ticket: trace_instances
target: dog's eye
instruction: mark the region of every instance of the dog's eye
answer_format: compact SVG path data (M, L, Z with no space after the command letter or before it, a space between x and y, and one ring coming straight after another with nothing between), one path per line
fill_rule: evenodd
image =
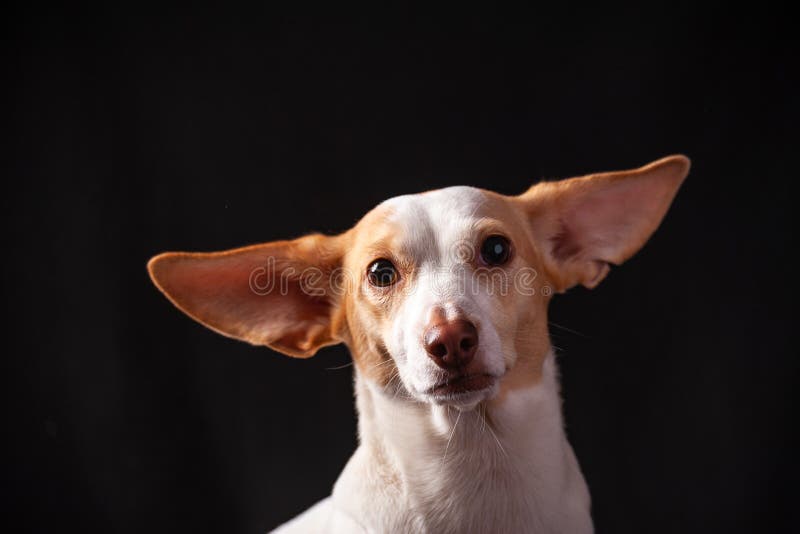
M373 286L380 287L384 287L392 285L398 280L398 273L392 262L386 259L378 259L371 263L367 271L368 280Z
M487 265L494 266L505 264L509 259L510 253L510 243L505 237L498 235L493 235L486 238L481 247L481 258Z

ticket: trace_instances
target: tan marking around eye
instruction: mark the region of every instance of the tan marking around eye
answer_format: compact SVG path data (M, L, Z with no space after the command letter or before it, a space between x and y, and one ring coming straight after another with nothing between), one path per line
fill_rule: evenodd
M513 288L507 296L501 299L505 317L515 324L497 324L501 337L509 336L513 341L513 349L516 354L516 360L501 381L499 395L489 402L502 403L511 391L531 387L541 380L543 363L551 349L547 325L547 308L550 298L541 290L550 284L544 265L531 235L524 212L517 207L511 198L487 191L486 216L506 222L503 226L516 252L514 260L518 267L531 268L537 272L534 286L535 294L526 296Z
M348 284L344 305L350 335L347 341L356 366L364 376L381 386L386 386L397 375L397 368L386 347L381 333L386 331L391 315L391 296L381 299L365 294L364 280L363 276L368 265L379 257L386 257L394 262L398 262L397 256L399 251L398 240L399 229L388 221L389 209L380 205L364 217L352 231L353 235L344 260L344 268L348 275Z

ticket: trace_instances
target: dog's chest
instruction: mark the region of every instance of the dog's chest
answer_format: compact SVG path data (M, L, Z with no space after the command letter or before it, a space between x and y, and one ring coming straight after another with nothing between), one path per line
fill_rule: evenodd
M537 474L528 464L512 461L492 435L472 437L470 447L449 451L438 466L435 462L424 468L415 467L416 472L407 473L417 482L407 486L408 509L418 527L427 532L515 532L530 531L531 526L541 522L547 511L540 509L534 486L529 481L537 479ZM439 469L438 476L432 476L431 469Z

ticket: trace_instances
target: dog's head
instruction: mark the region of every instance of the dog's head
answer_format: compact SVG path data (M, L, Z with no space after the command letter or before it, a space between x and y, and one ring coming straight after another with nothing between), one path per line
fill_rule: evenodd
M322 346L344 342L349 346L361 376L378 388L410 401L455 405L463 409L507 391L537 382L549 347L546 313L550 296L576 285L595 287L607 274L611 264L619 264L634 254L656 229L689 169L688 158L673 155L635 170L597 174L562 181L538 183L520 196L507 196L469 187L456 187L393 198L372 209L353 229L336 236L313 235L215 253L164 253L153 258L147 266L154 282L178 308L216 332L298 357L310 357Z

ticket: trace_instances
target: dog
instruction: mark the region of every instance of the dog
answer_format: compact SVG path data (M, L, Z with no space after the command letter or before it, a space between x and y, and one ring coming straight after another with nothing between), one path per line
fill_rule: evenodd
M538 183L517 197L461 186L390 198L366 214L353 228L336 236L312 235L212 253L165 252L151 259L147 267L154 283L174 305L194 319L221 334L299 358L311 357L322 347L344 342L352 354L360 442L328 497L276 530L281 533L428 532L591 533L593 529L588 488L564 430L556 360L548 333L547 308L552 296L579 284L594 289L610 271L638 251L658 227L691 166L686 156L672 155L636 169Z

